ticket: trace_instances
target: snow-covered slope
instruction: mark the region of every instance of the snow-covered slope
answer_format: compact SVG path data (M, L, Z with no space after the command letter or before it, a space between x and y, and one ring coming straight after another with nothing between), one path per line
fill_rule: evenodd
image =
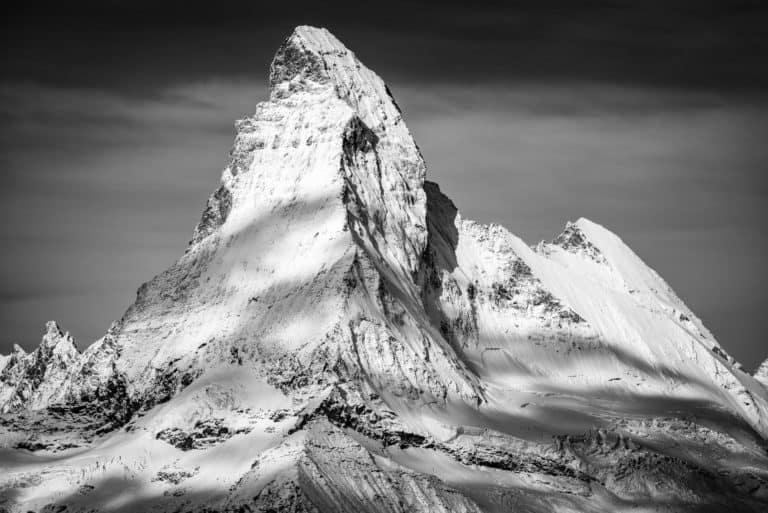
M585 219L571 224L555 240L532 248L501 227L463 220L454 205L426 178L423 160L384 82L326 30L299 26L279 49L270 68L271 99L258 105L255 114L237 122L237 134L220 186L210 197L186 253L170 268L140 287L135 303L105 335L81 353L53 322L39 348L28 355L20 349L0 360L0 509L20 511L64 508L68 511L470 511L715 511L725 506L757 511L768 505L768 390L740 368L666 284L611 232Z

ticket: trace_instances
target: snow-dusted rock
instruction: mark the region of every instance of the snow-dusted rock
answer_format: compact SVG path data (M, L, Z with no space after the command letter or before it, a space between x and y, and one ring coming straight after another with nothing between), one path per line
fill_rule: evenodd
M80 357L72 336L63 332L55 321L49 321L46 326L46 331L38 348L30 354L26 354L22 349L16 346L12 354L4 358L4 364L0 370L0 411L7 412L22 408L39 409L61 401L65 393L63 385Z
M768 358L757 369L754 374L755 379L762 383L763 385L768 386Z
M186 252L173 266L140 287L135 303L107 333L81 354L55 324L50 324L39 348L28 355L19 348L0 363L0 509L91 511L307 511L368 512L619 511L637 506L668 511L723 508L760 511L768 498L768 389L740 369L669 287L611 232L584 219L571 223L552 242L530 247L501 227L464 220L436 185L425 181L425 164L384 82L325 29L298 27L278 50L270 69L270 98L237 123L235 141L219 187L209 199Z

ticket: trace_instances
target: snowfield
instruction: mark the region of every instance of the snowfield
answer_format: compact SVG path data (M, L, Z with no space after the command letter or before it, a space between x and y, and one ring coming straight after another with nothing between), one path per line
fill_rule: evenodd
M586 218L567 224L561 235L532 247L502 227L465 220L436 184L425 181L426 166L385 83L324 28L298 27L278 50L270 70L271 95L240 122L220 187L211 195L187 250L173 266L140 287L134 304L110 330L82 353L55 322L48 323L41 345L28 355L20 347L0 361L0 511L313 512L471 512L768 511L768 361L752 376L745 372L663 280L612 232Z

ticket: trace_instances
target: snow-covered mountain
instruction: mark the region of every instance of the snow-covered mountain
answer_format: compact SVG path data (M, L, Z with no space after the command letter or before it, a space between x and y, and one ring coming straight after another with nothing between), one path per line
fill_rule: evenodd
M255 114L237 122L237 135L219 187L210 198L185 254L170 268L139 288L136 301L108 333L81 353L55 323L49 323L40 347L28 355L20 348L0 360L0 511L261 511L330 512L675 511L763 511L768 505L768 391L764 369L753 377L742 370L666 283L614 234L585 218L570 224L550 242L531 247L502 227L465 220L436 184L425 181L425 164L386 85L326 30L299 26L278 50L270 70L271 98L257 106Z

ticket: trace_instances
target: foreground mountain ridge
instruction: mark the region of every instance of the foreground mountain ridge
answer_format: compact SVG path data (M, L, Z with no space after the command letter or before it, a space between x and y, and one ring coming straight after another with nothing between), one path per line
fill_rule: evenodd
M717 511L726 505L759 512L768 502L768 389L734 362L672 290L614 234L585 218L569 224L557 238L532 248L500 226L465 221L435 184L425 181L426 166L394 100L382 81L325 29L298 27L279 49L270 68L270 99L236 125L237 134L220 186L209 199L186 253L170 268L139 288L136 301L106 335L81 353L55 323L49 323L41 346L28 355L19 349L0 361L1 507L11 511L67 507L67 511L567 511Z

